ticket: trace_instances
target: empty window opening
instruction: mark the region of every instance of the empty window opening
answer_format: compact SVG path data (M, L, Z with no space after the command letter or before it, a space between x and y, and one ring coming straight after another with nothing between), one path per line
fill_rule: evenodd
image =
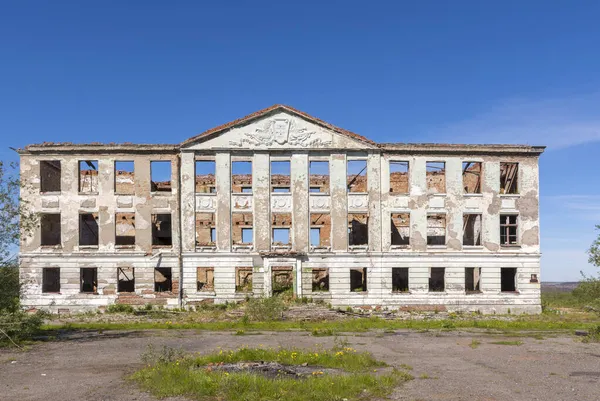
M347 191L354 193L367 193L367 160L347 160Z
M215 227L215 214L213 213L199 212L201 213L196 213L196 247L213 247L215 243L214 233L216 232Z
M99 242L99 237L98 214L96 213L88 213L84 214L79 214L79 246L98 246Z
M480 292L480 286L481 268L465 268L465 291L468 293L476 293Z
M214 291L214 267L197 267L197 291L207 291L211 292Z
M462 162L462 173L463 187L464 193L481 193L482 166L482 162Z
M135 245L135 213L115 213L115 245L120 246L131 246Z
M172 246L172 233L171 214L152 214L152 246Z
M427 188L429 193L446 193L446 185L445 166L445 162L440 162L435 161L431 162L426 162L426 174Z
M251 292L253 285L252 281L253 273L253 267L236 267L236 277L235 288L236 292Z
M389 161L390 177L390 192L398 194L409 194L409 161Z
M409 292L409 268L392 268L392 292Z
M40 192L61 192L61 161L40 161Z
M42 293L56 293L60 292L60 268L43 268L42 273Z
M115 161L115 194L134 194L135 190L134 181L135 176L134 169L134 161Z
M232 237L234 245L248 246L253 244L253 214L245 212L233 212L232 215Z
M330 248L331 223L331 219L329 213L310 213L310 246L317 248Z
M329 292L329 269L325 268L312 268L312 292Z
M363 246L368 245L368 214L348 214L348 242L349 246Z
M171 161L150 161L151 177L151 192L170 192L172 187L172 182Z
M289 246L291 243L291 239L290 235L292 224L292 218L291 213L272 213L272 246Z
M482 221L482 214L463 214L463 246L481 246Z
M271 161L271 192L290 192L290 161Z
M410 243L410 213L391 213L391 246L408 246Z
M351 268L350 271L350 292L367 292L367 268Z
M309 180L310 192L317 193L328 193L329 191L330 180L329 167L329 162L325 161L309 161Z
M79 193L98 193L98 160L84 160L79 162Z
M97 293L97 268L80 268L80 292L85 293Z
M42 214L40 219L41 231L41 246L54 246L61 245L61 214Z
M215 161L205 160L195 161L195 193L216 193L216 168Z
M117 292L135 292L135 282L134 267L119 267L117 273Z
M234 161L231 163L232 179L232 193L252 193L252 161Z
M435 267L437 268L429 268L429 292L445 292L445 268Z
M504 246L518 245L518 239L517 235L518 231L518 215L500 215L500 237L501 245Z
M282 266L273 266L271 269L271 277L272 291L273 295L285 293L292 294L293 290L294 276L292 267Z
M446 245L446 214L431 214L427 216L427 245L436 245L441 246Z
M518 194L518 163L500 162L500 194Z
M172 292L172 268L154 268L154 292Z
M501 292L516 292L516 288L517 268L501 268Z

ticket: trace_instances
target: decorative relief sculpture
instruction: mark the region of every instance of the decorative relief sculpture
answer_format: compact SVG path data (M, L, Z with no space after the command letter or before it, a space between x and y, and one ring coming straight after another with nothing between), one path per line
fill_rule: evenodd
M244 210L248 209L252 209L252 196L241 196L237 195L239 196L234 196L232 202L234 210L235 209L240 209Z
M291 211L291 207L292 199L290 195L286 195L284 196L273 196L271 199L271 207L273 211Z
M319 210L328 211L330 208L330 197L328 196L310 196L310 210Z
M348 198L348 205L349 209L360 210L364 210L368 209L368 195L361 194L359 195L349 195Z
M213 196L196 196L196 209L199 210L214 210L215 208L215 197Z
M331 141L325 141L320 138L311 138L317 131L312 131L307 128L300 128L297 123L296 119L288 118L274 118L264 122L262 128L257 128L252 132L243 132L244 137L238 141L230 141L230 145L239 147L252 146L272 146L274 143L280 145L289 144L287 145L306 147L325 147L331 145Z

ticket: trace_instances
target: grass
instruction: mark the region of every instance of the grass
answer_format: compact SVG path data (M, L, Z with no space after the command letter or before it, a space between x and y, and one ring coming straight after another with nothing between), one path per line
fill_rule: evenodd
M523 344L523 342L521 341L516 340L514 341L500 341L490 342L490 344L501 345L515 346L519 346Z
M369 330L395 330L399 329L432 330L479 329L502 331L570 331L578 329L590 329L597 326L599 322L598 316L591 314L576 314L571 315L541 314L543 315L514 317L510 320L491 319L449 320L387 320L374 317L367 317L359 319L317 322L289 321L249 321L245 319L233 321L198 322L174 321L102 322L84 322L68 323L60 325L53 324L41 326L45 330L133 330L156 329L190 329L214 331L285 331L298 330L325 335L342 332L365 332Z
M472 340L470 345L469 345L472 349L476 349L481 343L480 341L473 339Z
M413 378L408 374L395 369L387 373L379 374L372 373L374 367L386 366L367 353L358 352L351 348L308 351L297 349L249 348L243 347L237 350L227 351L222 350L206 355L190 356L175 360L169 360L164 358L134 373L130 378L142 388L157 397L185 396L200 400L213 401L224 399L234 401L250 400L323 401L367 399L373 397L387 397L397 385ZM329 375L318 371L303 379L296 379L283 377L269 378L261 375L244 372L224 372L211 368L220 363L243 362L257 361L274 362L289 365L308 365L343 370L344 374Z
M578 298L574 296L572 291L545 291L541 293L542 303L543 308L563 308L580 309L585 306L585 302Z

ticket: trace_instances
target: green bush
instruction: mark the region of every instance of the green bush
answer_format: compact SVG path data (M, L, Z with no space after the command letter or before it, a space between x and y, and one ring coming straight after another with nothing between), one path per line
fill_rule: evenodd
M0 266L0 313L12 313L20 310L19 295L20 291L19 276L19 272L18 267L10 266Z
M132 313L135 311L134 310L133 306L124 304L112 304L107 307L106 312L109 313Z
M245 315L249 320L258 321L269 321L280 320L282 319L282 315L286 308L284 302L278 297L269 297L263 298L250 299L247 304Z

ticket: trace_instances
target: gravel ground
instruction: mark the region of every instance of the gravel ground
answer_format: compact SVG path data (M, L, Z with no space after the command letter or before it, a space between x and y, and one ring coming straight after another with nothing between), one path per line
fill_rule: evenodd
M393 400L412 400L531 401L600 400L600 344L583 344L575 338L564 336L543 339L498 337L472 332L419 332L399 330L394 333L374 332L343 336L353 348L372 352L376 357L393 365L407 364L411 366L415 379L398 388L392 396ZM139 391L130 383L124 380L125 376L141 366L140 356L147 345L180 347L188 351L207 352L219 347L234 348L245 345L313 347L318 344L328 347L334 345L334 337L313 337L306 333L264 333L257 335L235 336L231 333L164 330L160 331L89 332L66 335L59 340L35 345L25 352L16 352L12 349L0 349L0 400L36 400L53 401L84 400L155 400L151 395ZM524 341L521 346L494 344L490 343L511 340ZM470 347L473 339L481 343L475 348Z

